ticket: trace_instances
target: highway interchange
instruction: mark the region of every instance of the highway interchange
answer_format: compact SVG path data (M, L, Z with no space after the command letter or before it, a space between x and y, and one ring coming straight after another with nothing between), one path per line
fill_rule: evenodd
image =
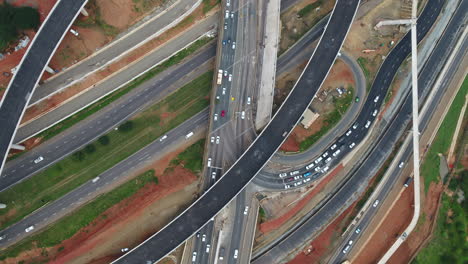
M236 188L232 188L232 186L245 186L255 174L260 169L256 170L254 168L258 168L258 166L262 166L268 160L269 156L265 155L265 153L270 153L273 154L277 150L272 148L275 146L269 146L267 147L265 143L262 144L261 136L264 134L265 138L271 132L271 138L275 138L274 142L281 141L285 138L284 134L280 133L282 131L286 132L290 130L290 128L294 127L295 123L299 118L302 113L299 109L294 109L294 107L290 108L294 110L293 116L299 116L295 119L293 118L290 123L282 125L283 129L276 132L272 129L266 132L264 131L260 136L249 149L244 155L243 153L241 160L237 161L234 165L238 170L233 172L236 168L228 170L227 175L225 175L217 185L211 188L209 192L204 195L197 203L202 203L198 208L203 208L203 203L203 199L205 199L204 205L206 206L208 205L209 210L207 209L204 216L196 215L192 212L197 208L197 204L196 204L190 209L183 214L187 215L185 219L192 219L190 224L184 224L184 228L178 228L173 230L179 230L181 233L180 237L173 240L169 239L164 242L170 241L170 243L165 243L170 245L169 247L177 244L178 243L182 242L184 237L187 238L212 217L222 206L219 205L213 206L214 202L206 201L208 199L207 196L211 194L211 198L215 198L215 202L221 204L220 200L227 201L229 197L234 197L237 191L243 187ZM223 77L223 85L226 89L226 95L230 95L238 90L239 95L233 96L225 96L223 100L220 100L217 105L216 103L213 111L210 115L210 121L214 123L212 130L215 132L211 135L217 136L215 135L222 135L223 139L233 135L239 134L243 134L245 131L249 131L248 136L245 140L243 144L239 144L235 143L236 144L230 146L230 148L234 149L230 155L228 153L228 158L223 157L223 151L225 151L226 147L224 142L219 145L221 146L215 146L219 144L214 143L214 153L208 151L208 156L214 155L213 161L220 162L222 163L211 166L207 171L207 177L211 176L213 171L217 171L217 176L219 176L221 172L221 168L225 168L232 164L243 151L243 148L247 147L254 138L256 136L252 128L251 130L251 122L249 116L251 119L251 112L246 111L247 115L246 119L238 118L243 109L242 107L251 104L247 104L247 98L251 98L254 93L253 91L243 90L244 89L235 90L237 89L232 89L231 84L236 84L239 80L236 78L233 79L233 82L229 82L226 77ZM358 144L362 140L363 140L369 127L373 128L371 125L366 128L363 124L367 124L370 120L370 124L372 124L375 118L374 111L379 109L388 88L398 67L403 59L408 55L409 49L405 45L405 39L403 39L395 48L382 66L376 78L379 82L373 82L380 84L380 88L375 88L373 87L364 105L360 104L354 104L353 107L362 107L361 113L358 117L355 124L360 124L355 128L350 128L351 133L348 135L345 134L338 138L337 143L335 143L337 146L333 148L333 153L330 148L328 155L314 165L315 168L320 167L319 173L315 173L310 176L315 179L319 177L321 173L325 172L329 170L335 165L339 163L339 160L347 154L355 146L350 147L352 143ZM122 111L116 111L117 106L113 105L112 108L108 107L109 113L113 110L112 114L115 116L113 118L109 118L108 119L109 115L106 116L105 111L102 111L103 113L99 115L102 120L96 119L100 121L92 120L88 120L87 124L83 124L83 126L88 126L91 128L93 128L95 124L97 128L99 126L103 133L114 127L120 122L124 120L138 111L142 108L141 106L149 104L149 102L153 101L157 98L162 98L168 92L166 91L158 90L153 92L148 96L143 96L143 90L148 95L147 91L151 85L158 87L162 87L166 88L166 86L170 86L169 84L174 82L179 79L183 76L193 74L192 70L194 65L207 64L211 59L214 55L214 45L210 44L212 45L199 53L193 58L191 58L191 63L187 62L187 64L179 65L178 68L172 70L169 74L165 75L161 80L160 78L160 83L156 82L157 83L147 85L147 86L140 89L132 93L133 99L141 98L139 102L135 102L133 105L137 105L141 107L135 108L130 108L125 112L119 113ZM105 185L112 181L111 178L112 173L123 173L127 172L132 163L137 164L137 160L142 160L148 158L149 160L149 155L153 150L155 154L161 154L161 152L157 152L155 146L158 146L158 144L164 144L168 145L172 142L183 139L183 135L189 131L195 131L198 133L203 133L205 128L208 116L208 112L204 111L183 124L180 128L175 129L175 130L168 133L169 137L172 140L161 142L156 141L151 145L134 155L129 159L125 161L126 162L115 167L103 174L104 178L100 176L100 179L94 187L92 182L88 183L89 187L84 185L78 189L71 193L67 195L68 202L71 203L72 199L75 199L79 197L84 197L89 190L95 188L100 185L104 186ZM10 163L13 165L7 164L5 172L1 175L3 176L0 190L6 188L30 175L36 171L42 169L44 165L47 165L47 162L54 162L62 157L59 153L54 158L54 153L50 153L51 146L48 146L49 150L47 159L45 163L41 164L35 168L34 164L32 162L39 154L41 150L41 145L37 150L27 154L15 163L15 160ZM336 208L338 204L343 207L343 205L350 203L346 198L353 199L349 197L355 197L352 192L353 188L357 188L363 185L358 183L355 179L356 172L354 173L351 179L346 182L346 186L353 186L347 192L342 191L347 188L343 187L333 196L321 210L318 214L311 218L306 222L314 222L315 229L316 228L321 226L320 223L323 223L324 219L328 219L329 220L332 215L325 213L320 214L320 212L327 211L337 213L343 208ZM140 259L153 259L159 258L165 254L169 253L171 251L168 249L162 252L158 253L159 255L152 254L147 249L149 243L149 247L156 245L159 247L159 244L153 244L158 242L154 239L150 239L146 246L137 248L135 251L139 253L135 254L125 255L121 260L122 264L123 263L134 261ZM434 1L429 4L429 8L425 8L423 15L421 15L421 20L425 23L420 23L417 25L423 29L418 32L420 35L419 39L421 39L429 29L436 17L429 19L429 12L433 12L430 14L436 14L439 12L443 2L441 1ZM86 138L82 130L77 129L75 134L71 133L67 134L63 134L65 135L59 139L52 139L57 141L57 146L63 145L63 147L67 147L71 144L62 140L71 137L79 138L85 138L81 141L77 141L75 145L70 146L68 150L66 149L63 151L67 154L71 153L74 150L85 144L98 136L94 134ZM385 134L377 144L384 144L383 141L386 144L391 144L392 140L396 140L401 133L401 132L404 127L403 125L407 123L401 120L405 120L405 116L406 112L402 110L398 115L392 122L390 126L395 125L399 130L395 130L395 133L389 133ZM384 153L377 153L380 151L373 151L367 158L367 160L363 163L359 169L359 173L361 169L366 173L370 173L366 175L371 175L372 169L375 169L375 164L367 164L383 158L385 156ZM326 140L321 141L323 145L319 147L314 146L312 149L314 149L313 152L311 150L310 153L316 152L321 149L323 149L323 146L328 145L331 149L334 144L329 144L331 138L336 137L336 134L344 128L348 127L352 122L351 122L355 116L350 114L348 119L345 118L347 121L340 123L340 129L333 130L334 134L329 135ZM226 49L226 53L221 56L221 61L226 64L222 64L221 68L228 68L236 63L233 63L239 59L237 54L238 53L234 54L234 49L232 49L232 46L224 45ZM284 184L283 180L279 179L276 174L269 172L263 172L258 176L264 176L264 182L273 182L270 188L275 189L280 189L284 188ZM300 233L300 228L296 230L290 238L286 239L281 243L282 247L276 245L274 249L285 251L283 244L290 243L290 246L295 243L296 246L304 239L294 238L294 234ZM268 255L277 257L280 254L274 254L271 252L267 252L269 253L256 258L254 263L272 263L274 262L269 262ZM226 32L228 36L232 36L231 43L233 42L234 38L233 34L237 30L234 28L237 24L237 17L235 14L233 18L230 17L228 18L233 20L233 27L227 27L230 29ZM297 86L301 87L300 86L301 81L305 82L313 80L316 81L313 83L319 82L320 78L316 76L307 76L307 70L306 68L303 78L298 82ZM229 111L226 111L228 115L226 119L219 119L223 122L213 122L213 113L217 113L220 115L225 108ZM216 195L216 191L223 190L222 185L224 180L224 186L230 186L233 190L228 190L228 197L220 197ZM180 220L185 215L181 215L181 217L172 222L169 226L156 235L159 236L163 236L165 235L160 233L170 232L166 230L176 225L177 221L181 221L184 223L190 223L185 220L187 222L184 222L184 219ZM223 130L223 125L227 124L224 120L231 120L233 119L238 121L236 125L237 129L230 127L227 129ZM238 212L243 211L243 205L245 201L245 196L244 198L241 194L239 203L236 204L237 209L235 210ZM282 108L286 105L288 101L292 101L296 102L300 99L290 99L289 97L293 96L293 92L298 93L297 90L299 89L295 89L288 98ZM328 164L325 164L326 158L336 152L339 150L341 151L333 157L332 160L328 161ZM254 167L252 168L244 168L237 164L241 163L244 158L245 164L249 164L249 167ZM125 102L123 98L114 104L119 104L125 106L122 108L127 108ZM305 98L301 98L303 103L300 105L305 105L307 101L307 98L311 98L310 95L311 91L308 91L309 96ZM29 159L32 166L25 168L24 165L24 161ZM255 147L262 149L266 149L269 151L263 152L256 152L251 149L255 149ZM202 256L201 263L207 263L206 261L209 256L208 254ZM302 176L307 170L303 168L293 168L295 170L299 170ZM229 176L239 179L240 175L244 176L240 178L239 182L233 182L233 179L229 180ZM223 95L221 90L219 90L212 98L217 98L214 96ZM12 175L20 175L16 178L11 177L4 177L9 173ZM255 164L254 165L252 161L256 159L258 161L264 161L263 163ZM241 71L245 65L237 68L239 75L241 75ZM277 160L284 161L288 162L288 158L281 157ZM407 107L408 103L410 106L410 101L408 100L401 107ZM338 197L343 204L339 204L339 202L332 200ZM245 156L249 156L249 152L252 152L250 156L252 160L248 160ZM335 208L327 208L329 204L335 205ZM16 174L18 170L18 172L25 171L24 175ZM197 245L199 251L203 251L200 244ZM392 53L398 54L393 56L396 57L393 59L390 57ZM207 231L208 237L211 237L211 231ZM44 214L42 215L37 215L38 219L45 216ZM325 166L329 167L328 169L322 172L322 171ZM18 226L19 230L24 229L24 226ZM100 123L104 120L108 120L106 124ZM60 211L58 206L52 210ZM336 40L329 35L329 39L333 39L332 43ZM209 135L207 138L207 142L210 143L209 141L211 137ZM4 178L12 180L9 182L3 180ZM245 58L246 54L244 54L239 57L241 58ZM314 228L309 223L309 230ZM233 255L232 248L230 253L229 251L229 256ZM233 144L234 140L231 141L226 144ZM242 48L242 51L248 50L248 48ZM369 179L360 179L364 182ZM360 188L362 190L355 190L356 193L363 190ZM338 48L334 54L338 53L339 47ZM227 159L228 160L224 165L223 162ZM288 173L293 171L293 169L286 172ZM357 4L358 3L353 2L353 6L355 3L357 8ZM237 43L244 43L238 40ZM233 100L229 97L234 97L235 100ZM391 127L386 129L389 132ZM287 54L294 54L294 52L291 52ZM301 228L308 225L304 224ZM351 19L353 18L348 16L347 18ZM232 71L235 72L235 66ZM321 85L315 85L317 88ZM133 104L129 104L127 106L129 107ZM315 56L319 56L322 54L314 55ZM362 168L366 167L367 171ZM393 60L393 64L389 63ZM321 155L325 155L323 151ZM276 181L272 181L272 179L276 179ZM287 241L295 241L292 243ZM238 45L237 49L241 48ZM268 130L269 125L265 130ZM28 223L23 223L27 226ZM308 238L310 240L310 233ZM274 123L275 119L271 122ZM178 74L180 70L181 74ZM98 122L96 123L90 123L92 122ZM373 148L377 150L377 147ZM243 175L247 173L249 175ZM103 180L107 178L109 180ZM70 196L74 194L76 196ZM346 200L348 202L342 202ZM235 219L238 219L237 215ZM314 221L310 220L314 218ZM12 234L16 234L13 231ZM341 255L340 258L344 258ZM320 74L315 73L319 76ZM392 66L391 71L390 66ZM355 76L357 74L355 71ZM380 80L377 78L382 78ZM377 96L379 98L376 100ZM254 99L249 99L254 101ZM173 135L169 133L174 133ZM80 189L83 187L85 189ZM328 207L333 207L332 205ZM338 45L341 46L341 43ZM280 65L280 62L277 64ZM281 116L281 113L278 115ZM261 178L257 177L256 179ZM353 185L349 182L352 182ZM233 8L235 10L234 5ZM400 46L400 48L396 47ZM424 72L420 74L422 75ZM241 87L243 86L239 84ZM235 102L234 104L231 102ZM193 127L193 129L189 128ZM393 185L389 185L389 187ZM87 191L83 190L87 189ZM391 61L388 63L386 62ZM386 66L384 65L389 64ZM373 156L378 155L375 157ZM201 209L197 210L200 211ZM346 32L343 33L346 34ZM336 47L336 45L333 46ZM435 70L431 69L433 71ZM215 72L216 75L216 69ZM386 74L386 76L383 75ZM128 100L128 98L125 99ZM280 118L277 119L280 120ZM388 188L385 189L388 190ZM323 209L326 208L326 210Z

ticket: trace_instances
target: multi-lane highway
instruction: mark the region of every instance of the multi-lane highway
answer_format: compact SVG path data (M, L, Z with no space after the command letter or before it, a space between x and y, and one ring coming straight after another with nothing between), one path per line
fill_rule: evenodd
M264 165L276 151L299 120L327 75L348 32L360 1L352 1L338 0L336 5L321 39L314 53L300 78L284 103L267 126L243 155L213 187L201 197L190 207L163 229L148 239L141 245L133 249L116 261L118 263L129 263L158 260L170 252L198 230L223 208L227 203L235 197Z
M463 28L462 25L466 23L468 16L466 12L468 8L468 0L463 0L451 20L433 51L424 68L420 71L419 78L420 83L429 89L433 84L435 80L430 76L437 76L458 39ZM465 57L468 46L468 40L464 39L462 45L454 58L454 60L450 65L441 87L435 91L431 101L425 103L426 112L421 116L420 121L419 131L424 132L431 118L446 90L449 83L455 73L457 68ZM351 240L354 245L371 221L376 212L378 207L371 206L365 212L357 226L350 230L351 231L346 237L343 242L338 248L337 252L330 261L332 263L339 263L346 258L350 251L349 246L347 250L344 250ZM380 192L375 196L375 200L379 200L381 205L388 194L393 188L404 188L395 184L403 169L398 166L394 166L389 173L389 178L384 184ZM408 161L412 154L411 141L404 149L400 150L402 154L399 161L394 163L399 165L402 162Z
M339 187L334 193L330 193L329 198L325 200L320 208L316 208L312 215L310 215L293 229L278 243L270 245L270 248L256 255L254 259L254 263L271 263L280 256L286 256L289 252L293 251L306 243L335 217L357 199L364 190L368 182L378 169L375 164L381 164L388 155L391 149L403 131L411 115L411 104L410 97L409 96L395 118L389 121L387 128L377 141L377 144L372 147L370 153L362 159L363 164L355 164L358 166L352 172L350 177L343 183ZM381 66L374 82L367 100L371 102L370 105L374 107L373 103L376 97L375 92L386 92L398 68L410 52L410 36L408 33L395 47ZM445 1L433 1L428 3L418 21L418 41L422 40L436 19ZM371 108L366 109L367 101L362 111L362 113L372 113ZM363 132L358 139L362 140L366 136ZM357 122L363 120L367 120L360 117ZM421 90L425 87L420 86Z
M4 164L11 144L15 135L17 127L40 78L57 47L64 36L79 13L86 3L86 0L62 0L57 2L46 19L43 23L22 59L18 69L10 83L0 103L0 124L2 124L2 129L0 129L0 174Z

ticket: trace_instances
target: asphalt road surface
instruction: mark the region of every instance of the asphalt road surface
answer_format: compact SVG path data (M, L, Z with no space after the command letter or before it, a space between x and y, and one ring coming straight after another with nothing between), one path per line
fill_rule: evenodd
M142 44L147 40L156 36L162 33L173 24L174 18L178 18L187 15L187 12L196 4L198 0L179 0L167 9L162 12L149 22L121 37L115 40L92 55L74 65L65 71L41 84L34 93L31 99L30 104L36 103L44 99L94 72L102 68L120 56L132 50L137 46Z
M432 86L435 80L429 76L437 76L457 41L462 25L467 21L468 0L463 0L440 39L426 65L420 73L419 80L428 88ZM431 118L446 90L449 83L466 54L468 46L468 41L465 40L445 76L441 87L437 90L433 100L429 102L428 110L420 119L419 131L424 132ZM351 230L342 244L338 248L337 252L330 261L330 263L342 263L349 253L351 248L345 249L350 240L355 244L374 216L377 211L378 207L371 206L365 212L358 225ZM381 190L376 197L380 201L378 206L382 203L394 186L397 188L403 188L403 186L396 186L395 184L400 176L402 169L396 166L390 174L389 178ZM407 162L412 156L412 140L404 150L400 160L397 164L401 162ZM422 80L430 80L433 82L429 83ZM408 106L412 104L407 102Z
M148 239L143 243L114 262L118 263L130 263L150 261L157 261L169 253L203 226L245 187L276 151L299 120L328 73L339 51L354 17L360 1L338 0L322 38L315 52L300 79L284 103L267 126L243 155L223 177L190 207L163 229ZM318 69L316 65L322 65Z
M16 133L16 129L34 90L52 55L62 39L86 2L86 0L62 0L56 4L39 30L23 58L17 71L10 83L2 99L0 107L0 124L2 124L2 129L0 129L0 174L4 164L11 144Z
M265 251L255 256L253 263L257 264L266 263L272 263L276 259L285 257L288 253L293 251L311 239L311 237L332 221L332 219L358 198L365 189L369 180L377 171L376 165L382 163L386 158L391 150L391 146L393 146L401 135L411 116L411 101L409 96L395 118L389 122L389 125L375 145L369 155L363 158L363 164L353 171L350 178L341 185L336 192L330 195L330 198L324 200L324 205L318 208L306 219L289 232L279 243L273 244ZM382 65L376 77L365 105L362 112L369 114L373 112L368 110L374 108L365 108L369 101L374 102L377 93L385 94L398 68L410 52L410 35L406 34L404 38L400 41L390 53ZM429 1L418 21L418 43L424 37L436 19L445 1ZM365 137L365 133L360 132L355 141L360 141ZM360 116L357 122L362 124L362 120L366 120L367 116L363 117ZM420 90L427 89L427 86L421 85ZM420 95L425 94L421 90Z

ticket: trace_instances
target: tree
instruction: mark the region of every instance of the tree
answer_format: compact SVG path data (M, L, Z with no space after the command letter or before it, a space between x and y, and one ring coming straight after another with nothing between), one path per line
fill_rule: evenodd
M85 147L85 151L90 154L95 152L96 151L96 147L92 144L90 144Z
M118 129L120 130L118 131L126 132L131 131L133 128L133 122L131 121L126 121L126 122L120 125Z
M38 12L36 9L29 7L21 7L19 8L15 8L15 11L13 15L13 19L12 23L17 27L15 28L23 30L26 29L37 29L39 25L40 21L40 17Z
M83 151L80 150L74 153L73 153L72 157L75 158L73 159L80 162L84 160L85 154L84 155Z
M105 135L103 136L101 136L98 140L99 143L104 146L108 145L110 142L109 136Z

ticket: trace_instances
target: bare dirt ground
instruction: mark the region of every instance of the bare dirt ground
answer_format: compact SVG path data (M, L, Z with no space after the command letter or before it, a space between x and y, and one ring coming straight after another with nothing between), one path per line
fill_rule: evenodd
M49 263L107 263L121 255L120 249L126 247L133 247L161 228L173 218L177 213L186 208L195 197L198 181L196 176L186 169L179 167L164 172L171 160L185 148L180 148L144 169L141 172L154 168L160 184L149 183L134 195L124 200L105 211L90 225L60 244L46 250L47 254L43 254L44 250L36 249L22 253L18 258L6 260L6 264L19 262L30 263L43 259L42 255L48 255L48 259L54 259Z
M385 218L381 225L377 228L368 241L362 248L365 248L353 260L354 263L376 263L380 258L393 243L399 234L401 234L411 220L413 213L413 188L408 188L402 193L401 197L390 210L389 214ZM434 223L437 212L439 199L443 189L442 183L436 184L432 183L428 191L427 195L421 197L422 209L421 215L416 228L390 259L388 263L409 263L412 257L426 238L430 235L431 229Z
M296 127L288 138L286 142L281 146L280 150L286 152L295 152L299 151L299 142L301 142L321 129L324 121L324 116L328 113L334 110L333 98L339 96L335 89L339 87L347 88L351 86L355 88L355 82L354 77L349 67L342 61L338 59L331 69L330 73L321 87L319 93L320 101L316 98L313 100L310 107L317 113L320 115L314 123L306 130L301 124ZM277 90L282 91L279 93L274 93L280 95L289 93L290 89L291 89L290 84L295 82L299 76L305 65L301 65L290 73L286 74L279 80ZM284 100L284 98L277 98L280 100Z
M203 4L198 8L187 18L177 26L169 30L126 55L117 61L109 65L103 70L93 73L78 83L66 88L65 90L35 105L28 108L21 122L23 123L35 118L57 107L65 102L69 99L78 94L94 87L93 85L116 74L129 65L136 62L141 59L147 54L158 48L171 39L175 38L180 34L187 30L196 23L206 17L213 14L218 9L214 8L209 14L203 14L203 9L204 5Z
M290 264L305 264L320 263L323 259L334 247L333 242L340 234L344 221L349 215L353 208L353 205L345 211L336 219L311 242L310 245L301 252L292 260L287 263Z

